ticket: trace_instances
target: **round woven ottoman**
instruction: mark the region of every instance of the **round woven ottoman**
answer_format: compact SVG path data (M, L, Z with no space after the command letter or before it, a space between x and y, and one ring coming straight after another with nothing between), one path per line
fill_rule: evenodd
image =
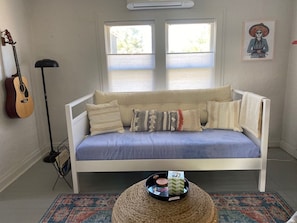
M112 213L112 223L138 223L142 222L149 223L201 223L214 223L218 222L217 217L217 212L214 204L210 196L204 191L196 185L190 182L189 183L189 190L187 195L182 199L175 201L163 201L153 198L147 193L145 185L145 179L133 185L124 191L119 197L115 203Z

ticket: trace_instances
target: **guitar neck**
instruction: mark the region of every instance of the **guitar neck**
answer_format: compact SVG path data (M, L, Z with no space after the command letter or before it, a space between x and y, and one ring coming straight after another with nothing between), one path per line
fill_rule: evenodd
M17 55L16 49L15 45L12 45L13 49L13 52L16 66L17 74L18 77L20 81L20 83L24 83L22 81L21 71L20 73L20 68Z

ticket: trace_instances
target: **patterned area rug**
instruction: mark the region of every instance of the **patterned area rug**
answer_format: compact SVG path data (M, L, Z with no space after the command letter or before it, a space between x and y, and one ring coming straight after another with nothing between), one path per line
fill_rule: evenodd
M294 213L293 209L276 193L209 193L219 211L219 223L255 223L259 222L264 223L279 223L286 222ZM47 222L52 223L76 223L80 222L85 223L91 223L95 222L100 223L111 223L111 218L112 208L119 194L60 194L55 200L39 222L43 223Z

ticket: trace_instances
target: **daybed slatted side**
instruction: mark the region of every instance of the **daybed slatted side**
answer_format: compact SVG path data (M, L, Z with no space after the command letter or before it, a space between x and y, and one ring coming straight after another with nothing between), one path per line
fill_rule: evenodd
M88 134L89 130L89 123L86 110L82 112L76 116L74 116L74 108L77 106L81 105L85 106L85 103L88 102L93 99L94 94L89 94L70 103L65 105L66 117L69 146L71 161L71 165L72 177L74 194L79 192L78 175L76 174L80 171L77 170L76 163L76 158L75 149L87 134Z
M261 132L261 136L259 139L245 129L244 130L244 134L245 134L256 144L261 148L261 163L259 175L258 187L259 191L264 192L265 190L266 181L267 165L268 144L269 132L270 110L271 99L265 98L263 99L262 100L262 115ZM238 89L233 89L233 99L236 100L241 99L244 93L244 91L236 90Z

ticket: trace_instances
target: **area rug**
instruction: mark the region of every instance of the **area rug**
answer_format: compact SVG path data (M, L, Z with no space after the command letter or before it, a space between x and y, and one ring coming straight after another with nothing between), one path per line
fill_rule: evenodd
M256 192L252 193L210 193L211 196L219 212L219 222L222 223L281 223L285 222L294 214L294 210L283 200L279 194L275 193L259 193ZM44 215L39 223L92 223L111 223L111 218L112 208L119 195L117 194L61 194L55 199L53 203Z

